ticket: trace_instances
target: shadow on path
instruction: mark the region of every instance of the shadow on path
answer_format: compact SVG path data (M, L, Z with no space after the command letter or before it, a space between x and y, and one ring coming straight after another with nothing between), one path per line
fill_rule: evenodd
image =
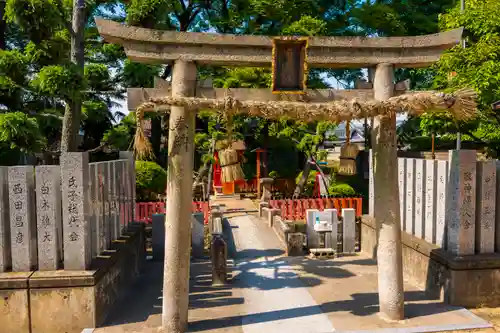
M260 323L292 318L317 315L322 313L341 312L349 312L357 316L366 316L374 314L379 311L377 293L367 293L363 294L352 294L352 300L333 301L321 304L319 306L311 306L258 313L213 319L196 321L189 323L189 332L195 332L233 327L241 325L243 317L248 324ZM441 304L426 302L421 303L413 303L405 305L406 318L410 319L437 313L447 312L460 309ZM425 301L430 299L423 292L405 292L405 301Z

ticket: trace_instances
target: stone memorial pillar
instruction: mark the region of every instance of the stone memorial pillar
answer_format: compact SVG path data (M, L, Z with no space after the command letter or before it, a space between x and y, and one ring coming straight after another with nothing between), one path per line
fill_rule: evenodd
M495 218L495 250L496 252L500 252L500 191L500 162L498 159L496 162L496 193L499 193L499 195L496 195L495 205L496 209Z
M227 245L221 234L217 233L212 235L212 239L210 249L211 254L212 274L212 286L222 286L226 284L227 278Z
M373 168L373 151L371 148L369 151L369 215L373 217L374 215L374 189Z
M425 202L425 181L426 177L425 170L425 159L415 159L415 199L414 230L414 234L417 238L422 239L424 238L424 223L425 214L424 216Z
M406 209L406 159L404 158L398 158L398 171L399 191L400 211L402 230L406 230L405 218L406 214L405 207Z
M10 223L11 229L12 270L15 272L23 272L35 270L38 263L36 242L37 234L35 203L35 191L34 166L13 166L8 168L9 188Z
M391 320L404 320L404 302L400 214L398 188L396 128L396 113L375 117L373 132L374 136L374 211L374 217L377 224L378 243L377 252L379 301L381 314ZM394 91L394 66L386 63L377 65L374 77L374 99L379 100L385 100L391 97Z
M449 166L448 161L437 161L437 185L436 202L437 200L436 209L436 236L435 234L436 243L434 243L444 249L446 248L446 241L447 237L446 228L446 223L447 199L447 190L448 182Z
M189 264L190 258L189 251L192 205L192 195L195 119L195 111L172 105L170 111L168 149L167 188L166 244L164 248L166 252L164 270L162 328L168 332L184 332L187 326L189 297L188 293L189 279ZM196 65L192 62L181 60L176 60L173 67L172 80L172 96L193 96L196 84Z
M89 172L88 153L67 152L61 154L60 164L61 168L62 198L63 226L64 270L85 270L89 268L91 261L91 248L89 212Z
M61 205L62 201L61 190L61 169L58 165L35 166L36 180L37 227L38 257L38 269L50 271L59 269L63 254L62 247L62 218Z
M117 160L115 165L117 169L117 177L116 190L117 198L118 222L117 228L119 235L118 233L118 238L122 236L124 232L125 226L125 220L124 209L125 211L124 202L124 188L123 184L124 180L124 168L125 164L123 160Z
M319 234L314 230L314 226L316 218L316 215L319 211L315 209L309 209L307 210L306 211L306 238L307 236L306 243L308 248L310 249L314 248L318 248L320 244Z
M98 227L96 207L97 205L97 193L98 185L96 180L97 176L97 170L96 163L89 163L89 192L88 190L89 198L89 219L91 234L91 254L92 258L96 258L99 253L98 250L98 236L99 232Z
M405 227L404 231L411 235L415 234L414 233L415 227L415 159L411 158L406 158L406 185L405 218Z
M134 210L135 202L133 193L135 192L135 183L134 179L135 171L135 159L132 151L120 151L120 158L127 159L126 189L127 187L127 224L133 222L135 217L134 214Z
M192 257L199 259L204 257L204 215L202 212L192 213L192 230L191 235Z
M477 210L476 217L476 234L475 245L477 253L495 253L495 215L496 193L496 161L494 160L477 162L477 183L476 206Z
M331 233L325 234L325 248L332 248L337 254L338 250L338 213L337 209L325 209L324 211L320 211L316 213L320 221L325 221L331 225L332 229Z
M355 238L356 230L355 209L351 208L342 208L343 228L343 253L355 253Z
M425 160L425 201L424 205L425 211L424 228L425 240L430 243L436 243L436 222L437 200L436 196L437 194L437 170L438 160Z
M11 254L11 244L10 221L9 192L8 171L8 167L4 166L0 166L0 273L7 271L7 269L11 268L12 263Z
M163 260L165 252L165 214L152 214L152 242L153 260Z
M447 219L446 225L448 226L447 234L448 238L447 249L450 253L459 256L475 254L475 244L476 196L476 151L472 150L451 150L449 154L450 168L449 172L448 199L449 203L447 207L446 219Z
M112 223L113 219L112 210L112 191L111 166L111 162L103 162L103 210L104 224L105 244L105 248L109 249L111 245L113 232L112 231Z
M111 205L110 209L111 213L111 237L112 241L119 239L121 235L120 230L120 222L119 189L119 166L117 161L110 161L110 180L111 190L110 195Z
M97 253L100 254L105 251L108 247L106 235L105 215L104 202L104 190L105 192L104 183L104 171L106 166L106 162L100 162L96 164L97 173L96 184L96 195L95 193L96 201L96 214L98 235L97 242L98 240L97 249Z

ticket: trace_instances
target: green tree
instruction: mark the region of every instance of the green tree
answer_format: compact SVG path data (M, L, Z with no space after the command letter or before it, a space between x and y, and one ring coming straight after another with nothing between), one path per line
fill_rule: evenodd
M440 28L446 30L465 26L467 48L457 46L445 53L441 60L436 65L436 75L433 87L441 89L457 89L463 87L471 87L479 93L478 103L479 113L477 119L464 123L455 123L445 116L438 117L439 124L445 125L440 130L447 133L455 133L459 130L466 135L465 139L469 138L487 143L491 153L497 156L500 152L500 133L498 129L500 124L500 115L491 110L491 103L500 100L500 22L491 14L500 11L500 2L493 0L467 0L466 5L467 11L461 13L458 5L440 17ZM427 121L422 124L422 128L428 132L432 122ZM439 125L433 127L439 130Z

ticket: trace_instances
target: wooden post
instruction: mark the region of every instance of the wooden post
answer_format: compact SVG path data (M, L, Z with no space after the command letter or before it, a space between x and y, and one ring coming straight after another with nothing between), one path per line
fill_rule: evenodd
M170 114L168 147L167 210L165 225L165 254L164 267L162 328L165 332L174 333L181 333L187 331L188 311L190 247L193 171L195 119L195 112L186 110L182 107L172 106ZM196 83L196 65L192 62L177 60L174 65L172 76L172 96L193 96Z
M376 117L373 130L375 140L373 152L374 172L374 217L377 224L378 246L377 252L379 302L381 315L390 320L404 320L404 301L401 234L399 200L398 181L398 169L396 135L396 114ZM394 89L394 70L392 64L379 64L375 70L374 81L374 95L376 100L386 100L392 96Z

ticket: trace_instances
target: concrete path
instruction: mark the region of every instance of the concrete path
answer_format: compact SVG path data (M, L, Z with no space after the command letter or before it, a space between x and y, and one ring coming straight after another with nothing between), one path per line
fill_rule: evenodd
M332 324L302 283L292 267L279 260L278 255L282 254L282 246L271 229L264 225L254 216L239 216L231 219L230 224L233 229L234 240L237 251L235 280L237 286L241 288L244 299L244 315L242 319L242 325L244 333L279 333L283 332L292 333L307 333L330 332L334 331ZM297 310L305 307L309 308L310 314L306 317L294 315Z
M405 333L453 331L490 327L488 323L465 309L448 306L438 300L432 299L409 283L405 283L405 312L407 319L398 323L388 323L378 317L377 274L376 262L362 255L338 258L331 260L316 260L303 257L285 257L283 245L266 222L255 216L255 207L250 200L225 200L226 208L241 208L241 211L226 215L228 222L223 226L229 235L228 247L234 258L229 265L232 272L232 278L226 287L211 287L211 268L209 260L192 261L191 266L189 318L189 332L218 333L324 333L333 332L340 333L353 332ZM93 333L154 333L161 324L161 314L162 262L148 262L142 275L125 299L119 302L104 327L95 329Z

